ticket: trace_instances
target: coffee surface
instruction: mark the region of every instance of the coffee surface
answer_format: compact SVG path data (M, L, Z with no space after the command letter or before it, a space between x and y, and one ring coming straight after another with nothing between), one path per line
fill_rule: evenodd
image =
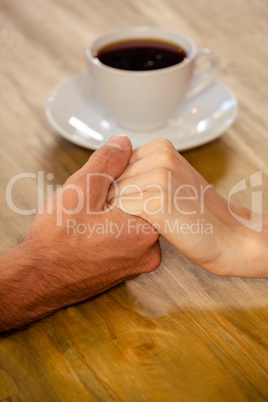
M118 42L116 42L105 47L100 50L97 55L98 59L104 64L110 67L124 70L137 71L144 71L161 69L175 65L183 61L186 56L186 52L180 47L174 44L168 42L146 39L139 40L133 40Z

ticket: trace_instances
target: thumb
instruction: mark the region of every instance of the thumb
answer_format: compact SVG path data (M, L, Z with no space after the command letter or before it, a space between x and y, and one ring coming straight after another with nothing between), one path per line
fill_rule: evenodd
M115 135L108 140L108 142L96 151L92 155L82 169L87 176L88 180L90 201L92 208L94 204L97 209L102 207L107 199L109 188L113 180L117 179L125 169L130 159L132 152L132 144L128 137L121 135Z
M87 163L87 171L94 172L102 173L106 173L110 175L115 179L119 177L125 169L130 159L132 152L132 148L130 139L124 135L113 135L103 146L93 153Z

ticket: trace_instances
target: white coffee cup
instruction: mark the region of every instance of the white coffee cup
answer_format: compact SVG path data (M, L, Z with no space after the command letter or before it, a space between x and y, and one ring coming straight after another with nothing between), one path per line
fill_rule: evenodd
M90 75L91 88L96 100L106 112L118 125L131 130L146 130L155 129L166 124L169 119L179 113L179 108L184 99L196 95L205 88L214 80L218 65L216 57L209 49L198 50L193 41L183 34L162 28L152 27L131 27L107 33L99 37L90 44L86 51ZM186 51L186 56L183 61L170 67L146 71L129 71L107 66L100 61L97 56L99 51L110 44L135 39L151 39L169 42L181 47ZM204 68L201 73L197 71L202 63Z

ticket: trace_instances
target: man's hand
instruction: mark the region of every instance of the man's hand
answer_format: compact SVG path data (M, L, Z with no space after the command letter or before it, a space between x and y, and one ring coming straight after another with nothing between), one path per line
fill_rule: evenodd
M134 278L140 274L152 271L160 265L161 254L158 242L158 232L149 224L140 218L131 216L107 204L107 197L111 182L122 174L128 163L132 153L131 143L126 136L114 136L102 147L94 153L86 164L69 178L61 188L57 190L35 217L27 237L24 242L1 257L0 280L0 330L6 330L20 326L47 315L64 306L79 302L99 293L125 280Z

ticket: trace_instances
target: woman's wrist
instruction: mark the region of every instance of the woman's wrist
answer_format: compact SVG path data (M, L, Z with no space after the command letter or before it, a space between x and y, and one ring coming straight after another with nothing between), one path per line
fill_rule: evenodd
M265 212L263 215L254 213L255 220L252 219L252 211L245 207L231 203L219 196L216 206L218 207L214 209L215 223L215 236L219 239L218 257L208 265L203 267L212 272L218 275L238 277L243 277L268 278L268 268L266 263L267 257L267 246L268 238L259 228L258 223L262 218L267 219ZM266 230L264 224L263 231Z

